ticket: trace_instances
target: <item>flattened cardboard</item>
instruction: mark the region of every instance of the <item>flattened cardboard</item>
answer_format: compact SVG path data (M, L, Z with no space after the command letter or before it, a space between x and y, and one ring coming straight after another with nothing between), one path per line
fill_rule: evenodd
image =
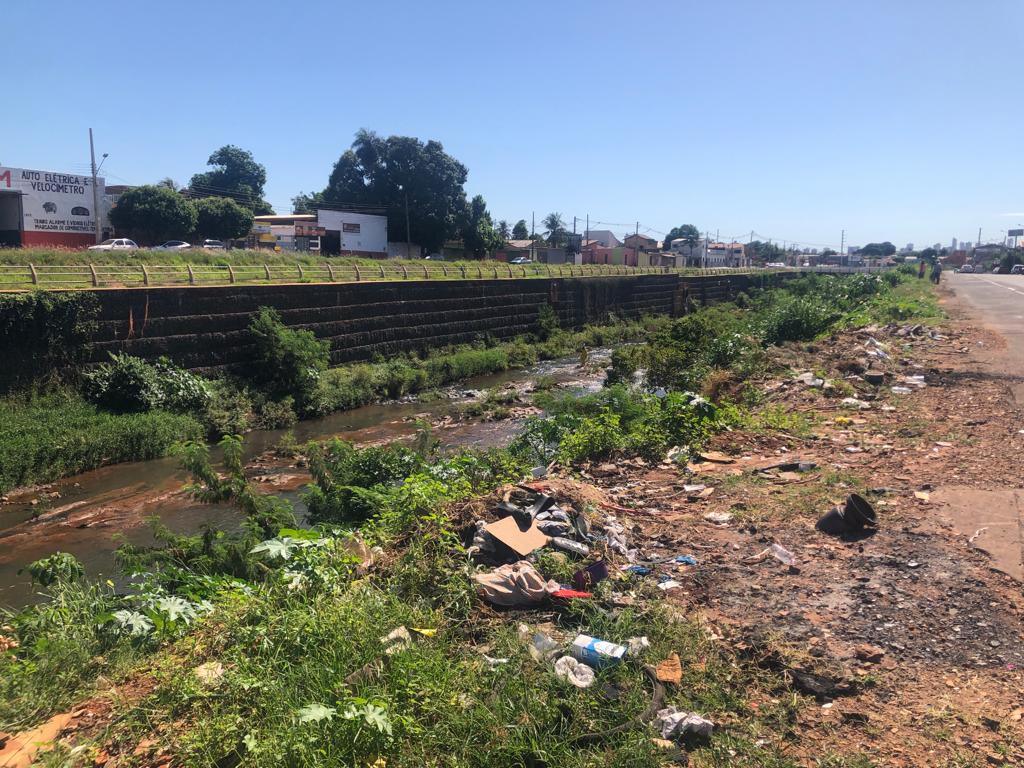
M539 530L535 521L531 521L529 528L523 530L512 515L485 526L485 531L519 555L525 557L535 550L546 545L549 541L549 537Z

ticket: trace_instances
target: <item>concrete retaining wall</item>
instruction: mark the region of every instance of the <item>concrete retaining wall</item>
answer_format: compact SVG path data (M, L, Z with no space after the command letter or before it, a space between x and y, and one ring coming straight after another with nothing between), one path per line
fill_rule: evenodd
M288 326L310 330L331 342L333 364L476 341L485 337L508 339L534 331L541 306L551 304L565 329L605 320L610 314L631 319L646 314L683 314L691 303L704 304L728 299L749 287L752 281L784 279L785 275L684 277L668 275L539 279L456 280L97 290L100 307L99 326L92 352L92 362L106 361L109 352L121 351L151 360L163 355L190 369L219 369L246 362L251 350L246 328L260 306L274 307Z

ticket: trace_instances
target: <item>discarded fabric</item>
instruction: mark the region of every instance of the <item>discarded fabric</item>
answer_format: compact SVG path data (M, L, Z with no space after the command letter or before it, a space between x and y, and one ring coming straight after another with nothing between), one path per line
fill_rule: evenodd
M691 555L688 554L684 555L680 555L675 558L676 563L688 565L693 566L697 566L697 561L695 557Z
M588 688L596 681L595 670L571 656L563 656L556 661L554 666L556 675L578 688Z
M581 590L594 585L602 581L608 577L608 572L607 561L600 560L587 567L576 572L573 576L572 581L573 585L576 589Z
M546 582L537 570L528 561L520 561L513 564L503 565L488 573L479 573L472 576L482 597L494 604L504 606L531 605L539 603L546 599L549 593L559 589L557 582L552 581Z

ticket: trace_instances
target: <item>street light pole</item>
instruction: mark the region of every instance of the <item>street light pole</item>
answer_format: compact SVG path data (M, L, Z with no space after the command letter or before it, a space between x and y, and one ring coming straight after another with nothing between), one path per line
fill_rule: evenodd
M90 158L91 162L91 176L93 195L93 211L95 226L95 240L96 244L102 243L102 229L101 214L99 204L99 193L97 183L97 168L95 158L93 136L93 130L89 127Z
M407 189L405 189L404 185L399 185L399 190L403 191L404 197L405 220L406 224L406 256L407 260L411 259L411 243L409 218L408 195Z

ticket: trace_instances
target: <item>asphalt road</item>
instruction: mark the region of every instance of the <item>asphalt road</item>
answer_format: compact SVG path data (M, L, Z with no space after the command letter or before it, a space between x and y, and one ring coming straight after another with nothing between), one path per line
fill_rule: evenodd
M996 352L984 363L987 371L1003 378L1010 387L1018 406L1024 408L1024 275L964 274L945 273L942 279L979 322L996 331L1006 339L1006 352ZM946 506L956 527L963 532L977 531L975 545L989 552L998 568L1020 580L1024 580L1024 492L1016 488L982 490L971 488L940 488L934 499Z

